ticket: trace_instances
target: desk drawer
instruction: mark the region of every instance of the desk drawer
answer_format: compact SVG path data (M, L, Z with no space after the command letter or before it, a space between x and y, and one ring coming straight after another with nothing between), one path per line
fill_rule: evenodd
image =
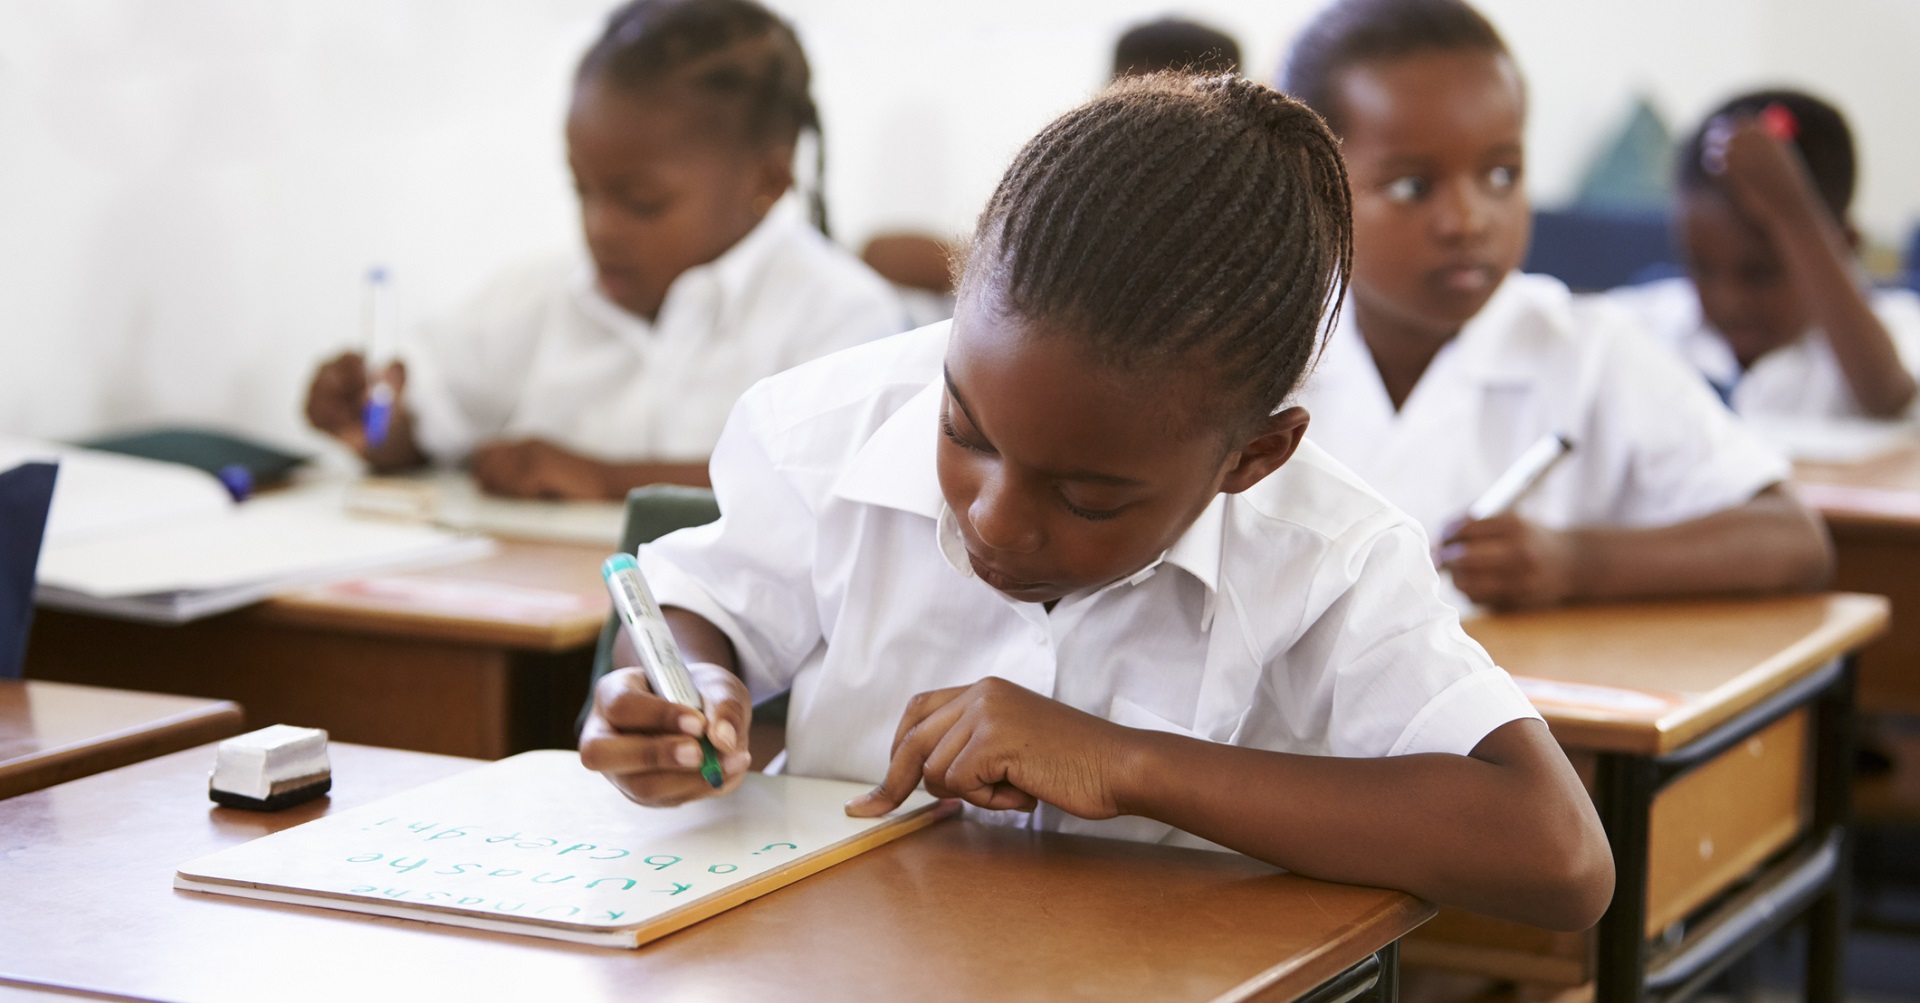
M1650 827L1647 935L1652 936L1697 909L1802 833L1811 819L1811 768L1809 711L1802 708L1684 776L1659 793L1653 802Z
M1684 776L1655 796L1650 821L1647 935L1653 935L1703 905L1799 835L1810 822L1811 767L1809 711L1802 708ZM1567 985L1581 984L1594 977L1594 933L1563 934L1446 908L1402 942L1405 963L1474 972L1504 978ZM1569 749L1569 757L1590 792L1594 788L1595 762L1593 754Z

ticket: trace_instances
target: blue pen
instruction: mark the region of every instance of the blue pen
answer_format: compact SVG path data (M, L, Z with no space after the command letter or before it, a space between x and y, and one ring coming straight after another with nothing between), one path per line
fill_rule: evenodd
M369 371L376 371L381 375L371 384L363 410L363 426L368 446L376 449L384 443L389 431L395 392L385 376L391 362L392 336L392 295L385 267L376 266L368 272L364 322L366 341L365 361Z

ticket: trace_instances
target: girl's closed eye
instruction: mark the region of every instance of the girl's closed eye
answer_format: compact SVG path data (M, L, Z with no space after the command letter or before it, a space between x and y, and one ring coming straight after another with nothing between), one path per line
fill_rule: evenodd
M1122 505L1107 508L1091 507L1083 507L1074 503L1063 491L1060 496L1063 505L1069 513L1078 518L1089 521L1103 521L1115 518L1125 510L1126 506Z
M940 416L940 427L943 435L954 444L968 451L984 455L992 455L993 451L988 447L980 443L973 441L962 435L951 418L951 412L943 406Z

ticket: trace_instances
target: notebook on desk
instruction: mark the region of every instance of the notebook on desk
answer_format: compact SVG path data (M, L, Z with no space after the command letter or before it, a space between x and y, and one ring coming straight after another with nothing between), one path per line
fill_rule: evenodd
M237 608L295 587L381 570L418 567L480 557L494 549L491 540L425 527L349 518L336 505L295 491L265 495L237 505L216 478L193 467L0 436L0 468L18 460L51 456L61 463L38 565L35 602L48 607L151 622L178 623Z
M871 785L753 773L731 794L667 810L632 804L569 750L528 752L352 810L339 812L182 865L174 878L177 888L608 946L635 947L760 896L931 823L949 813L942 803L919 791L892 815L876 819L849 819L841 806ZM347 790L352 778L335 778Z

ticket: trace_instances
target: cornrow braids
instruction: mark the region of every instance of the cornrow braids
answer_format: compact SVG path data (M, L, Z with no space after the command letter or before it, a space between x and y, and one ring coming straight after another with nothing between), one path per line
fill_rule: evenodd
M1340 73L1360 63L1394 59L1425 52L1483 51L1512 58L1507 46L1492 24L1464 0L1339 0L1322 10L1298 36L1290 51L1278 86L1319 113L1336 133L1344 132L1344 116L1337 99Z
M1053 122L1019 152L982 214L963 280L963 293L991 287L1000 307L1026 319L1048 319L1086 339L1097 360L1125 371L1203 371L1220 389L1205 406L1218 408L1236 434L1275 412L1295 389L1345 296L1352 256L1350 192L1337 141L1313 111L1265 86L1226 74L1212 77L1164 73L1121 80L1088 103Z
M610 13L601 37L584 53L576 74L576 86L596 78L629 88L664 89L712 108L699 119L732 127L733 137L753 150L776 145L796 145L802 132L812 132L816 170L807 197L813 222L825 234L829 228L824 196L825 146L820 116L810 93L810 67L795 32L785 21L753 0L633 0Z
M1679 189L1686 191L1723 187L1723 179L1707 172L1703 159L1707 131L1719 121L1742 115L1757 115L1772 104L1781 106L1793 117L1795 129L1792 141L1828 210L1836 221L1845 224L1856 185L1857 163L1852 134L1844 116L1835 106L1808 93L1790 89L1764 89L1735 96L1712 111L1686 140L1676 162Z

